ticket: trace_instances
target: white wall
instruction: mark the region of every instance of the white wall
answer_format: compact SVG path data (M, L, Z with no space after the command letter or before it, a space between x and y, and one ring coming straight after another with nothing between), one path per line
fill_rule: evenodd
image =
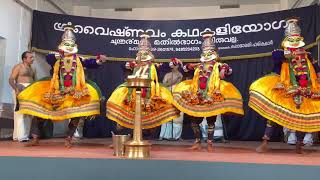
M112 9L91 9L91 13L90 13L92 17L99 17L117 19L123 19L156 20L163 20L186 19L199 19L210 18L225 17L246 15L277 11L281 9L280 4L260 4L256 5L240 5L240 8L222 9L218 6L198 7L182 7L160 8L134 8L133 11L125 12L117 12ZM82 8L74 7L74 11L73 13L78 15L82 15L81 9L84 9L83 5Z
M99 2L104 5L100 8L97 4L93 3L89 5L84 2L73 6L73 13L74 15L118 19L161 20L197 19L223 17L237 16L262 13L283 10L289 9L296 5L294 8L302 7L310 5L314 0L286 0L270 1L266 0L264 5L260 1L256 1L260 4L246 4L240 5L240 8L228 9L221 9L217 6L212 5L210 6L200 6L196 4L197 7L179 7L178 3L182 3L177 1L172 1L172 3L168 3L168 7L162 7L164 6L162 1L156 2L151 2L146 7L142 8L133 8L133 11L125 12L117 12L112 8L116 7L116 1L111 1L111 6L103 4L103 1ZM124 1L119 1L119 7L129 7L131 6L136 7L132 3L128 3L128 5L123 5ZM162 6L156 6L151 9L152 3L156 5L162 4ZM222 0L221 1L227 4L230 1ZM137 7L141 7L140 3Z
M51 0L51 2L52 2L59 6L59 8L60 8L67 14L73 14L73 6L72 4L73 0ZM53 7L51 3L50 6L52 6L52 9L53 11L57 11L58 10L54 7ZM48 3L47 1L44 5L48 4ZM47 10L43 8L42 8L40 9ZM60 11L59 13L61 13Z
M9 88L8 82L8 78L11 70L14 64L16 64L19 60L19 55L22 50L26 50L28 46L24 47L21 47L22 44L26 44L29 42L20 42L30 38L30 31L28 25L23 31L21 25L26 24L30 24L31 20L29 17L30 15L30 11L29 13L22 8L18 4L11 0L5 0L0 7L0 22L3 26L0 29L0 36L6 39L6 51L5 55L4 74L2 79L1 77L1 102L11 102L11 96L9 96L9 92L11 92L11 88ZM23 21L21 20L23 14L27 15ZM25 37L20 40L21 35L25 35Z
M5 63L6 47L6 40L0 36L0 81L1 83L4 79L3 74L4 76L4 67ZM2 90L0 87L0 96L1 94Z
M0 13L0 23L2 26L0 29L0 37L3 38L6 43L6 47L4 55L3 73L1 74L0 81L0 103L12 103L11 92L11 88L8 83L8 79L12 69L15 64L21 62L21 57L22 52L28 50L30 41L31 34L32 16L32 12L19 4L14 1L16 0L1 0ZM57 13L61 13L62 12L46 0L22 0L26 5L33 9ZM37 54L34 65L39 73L38 76L40 77L48 74L48 65L43 62L43 57ZM73 11L70 8L69 11Z

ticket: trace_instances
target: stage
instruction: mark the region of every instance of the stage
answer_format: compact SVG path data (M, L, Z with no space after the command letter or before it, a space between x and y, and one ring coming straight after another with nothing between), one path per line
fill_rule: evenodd
M225 143L214 143L214 152L208 153L206 150L206 144L202 142L203 148L201 151L196 151L188 150L188 147L192 145L192 140L184 140L182 141L152 141L151 160L167 160L190 161L224 162L241 163L275 164L308 165L320 166L320 146L304 147L304 154L300 155L295 153L295 146L277 142L270 142L270 150L266 153L260 154L255 152L255 149L261 142L241 141L232 141ZM0 141L0 156L33 157L48 157L71 158L84 158L107 159L123 159L125 158L113 156L113 149L109 148L109 146L112 142L111 138L91 139L77 139L73 147L69 149L64 147L64 139L60 138L56 138L52 139L40 140L40 146L30 147L24 147L24 143L9 141Z
M283 143L275 142L270 143L270 151L263 154L255 153L255 149L260 142L234 141L226 143L218 143L214 144L214 152L210 153L206 152L205 146L201 151L193 151L186 149L192 144L192 140L178 141L151 141L153 145L151 152L152 158L147 160L131 160L120 157L113 156L113 149L110 149L111 139L81 139L70 149L64 147L64 142L62 138L42 140L40 146L30 147L24 147L24 143L8 141L0 141L0 175L1 179L19 180L23 179L42 180L65 180L109 179L126 180L130 179L151 180L178 179L189 180L205 180L209 179L222 180L231 180L235 179L240 180L257 179L261 180L280 179L300 180L303 179L318 179L320 174L320 146L305 147L305 154L295 154L294 146L287 145Z

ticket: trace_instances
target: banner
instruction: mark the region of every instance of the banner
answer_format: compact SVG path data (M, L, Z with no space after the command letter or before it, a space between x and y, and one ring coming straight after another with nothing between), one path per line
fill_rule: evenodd
M279 48L284 35L284 29L286 26L286 19L292 17L300 17L300 26L307 45L314 46L318 35L320 34L319 19L319 6L315 5L307 7L289 10L260 14L234 17L206 19L186 20L164 20L160 21L146 20L125 20L94 18L56 14L38 11L34 11L33 17L32 36L32 46L34 50L46 52L56 50L58 45L61 41L61 37L63 33L63 26L67 24L76 26L75 33L80 54L89 55L104 54L116 60L126 60L126 58L134 58L137 52L139 40L139 34L142 32L148 32L151 37L152 50L157 60L168 59L173 57L177 57L181 59L199 59L201 52L201 42L202 44L201 32L209 30L214 32L214 41L220 56L226 59L234 59L256 57L269 55L272 50Z

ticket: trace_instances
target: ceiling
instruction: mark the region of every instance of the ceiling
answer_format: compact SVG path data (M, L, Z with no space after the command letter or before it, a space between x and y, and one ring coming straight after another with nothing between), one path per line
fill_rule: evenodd
M211 6L230 5L234 5L241 4L239 5L258 4L279 4L281 0L69 0L72 1L72 6L88 6L92 8L93 9L102 9L125 8L140 8L161 7L188 7Z

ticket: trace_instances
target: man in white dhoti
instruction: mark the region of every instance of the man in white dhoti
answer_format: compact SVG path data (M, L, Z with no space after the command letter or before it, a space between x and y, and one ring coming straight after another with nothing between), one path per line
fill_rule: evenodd
M15 65L9 78L9 83L13 90L13 99L15 106L14 105L15 110L17 110L19 105L17 103L16 97L20 92L34 81L36 77L36 73L34 69L33 70L31 66L34 60L33 59L33 53L29 51L25 51L22 55L22 62L16 65ZM14 125L13 140L17 140L21 142L29 140L30 130L32 120L32 116L26 115L16 112L14 112Z
M293 130L287 128L283 128L283 132L284 132L286 138L285 139L285 140L288 144L295 145L297 141L296 134L297 133ZM306 133L303 139L303 144L306 146L312 146L313 144L313 134L311 133Z
M216 142L226 142L225 138L224 137L224 131L222 122L221 115L217 115L214 131L213 138L215 141ZM203 141L207 141L208 137L207 135L208 133L208 126L206 118L203 118L203 120L200 125L200 129L202 134L202 137Z
M183 113L181 112L179 117L169 122L162 124L160 134L159 140L167 139L168 140L178 140L181 138L183 123ZM182 65L181 61L175 58L173 58L169 65L172 71L168 73L164 76L163 83L166 87L168 87L171 92L174 86L182 81L183 76L181 72L179 72L179 66Z

